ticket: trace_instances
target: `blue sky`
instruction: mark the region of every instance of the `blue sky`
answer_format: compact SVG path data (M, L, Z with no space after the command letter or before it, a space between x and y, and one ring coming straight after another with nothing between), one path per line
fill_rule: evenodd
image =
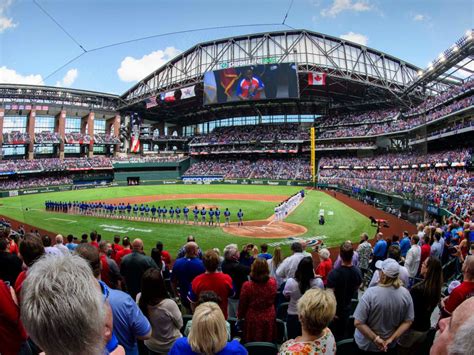
M286 29L281 23L291 0L228 1L208 0L177 0L173 1L151 0L125 1L121 0L0 0L0 84L4 82L54 85L121 94L143 77L177 54L202 41L248 33ZM472 0L295 0L286 22L293 27L312 30L356 41L400 58L423 68L441 52L449 47L469 29L474 27L474 6ZM276 24L265 26L199 31L150 39L86 53L53 75L49 75L68 61L83 52L35 3L35 1L60 23L75 40L87 50L114 43L168 32L218 26L249 24Z

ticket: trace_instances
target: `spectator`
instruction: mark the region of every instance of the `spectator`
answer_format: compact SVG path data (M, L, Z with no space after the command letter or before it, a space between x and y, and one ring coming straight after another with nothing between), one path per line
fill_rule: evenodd
M301 325L298 317L297 306L297 302L308 289L317 288L324 288L324 284L320 278L315 277L313 263L311 257L305 257L299 261L294 278L289 278L286 283L282 294L289 300L287 319L288 337L292 339L301 335Z
M422 263L420 274L424 280L416 284L411 288L410 293L412 298L414 309L414 320L409 330L399 338L398 344L401 348L399 353L408 354L416 354L420 351L418 346L425 340L431 325L431 316L434 310L437 306L441 297L441 289L443 281L441 262L436 258L431 256Z
M323 354L332 355L336 354L336 342L330 329L327 327L334 317L336 312L336 301L333 292L317 289L307 290L297 303L298 316L301 322L302 335L294 339L290 339L281 346L279 352L281 354L299 354L303 352L309 354Z
M77 245L78 244L74 243L74 236L71 234L70 233L67 237L68 244L67 242L66 246L70 252L72 252L76 249Z
M90 234L90 244L98 249L99 249L98 239L98 235L96 231L92 231Z
M124 237L122 241L122 245L123 247L122 249L117 251L115 260L118 266L120 266L123 257L130 254L132 251L130 247L130 241L128 237Z
M277 283L277 289L280 289L284 281L282 278L276 275L276 271L283 260L282 252L280 247L276 247L273 252L273 256L271 259L267 260L269 266L270 274L271 277L275 278L275 279Z
M423 239L423 243L421 247L420 262L420 267L421 269L421 264L430 256L431 252L430 240L430 236L425 234L424 233Z
M383 263L380 259L376 264L376 269L370 282L369 287L374 287L379 283L380 277L380 271ZM400 251L399 247L391 245L388 249L388 258L394 260L400 264ZM409 283L409 277L408 270L403 266L399 266L399 277L401 281L403 286L408 287Z
M387 242L385 241L382 233L377 233L376 238L377 241L374 247L373 251L372 270L376 269L375 268L375 263L379 260L383 260L386 258L388 246Z
M396 354L396 341L411 325L414 319L413 302L409 293L404 287L401 287L401 282L398 277L399 273L399 266L397 262L392 259L383 260L379 285L368 289L361 298L357 306L354 314L356 330L354 336L356 344L362 352L386 352L390 354Z
M152 337L144 342L149 351L149 355L161 354L168 353L176 340L182 336L180 330L183 325L182 315L176 303L170 299L166 289L163 277L158 269L149 268L143 275L141 292L137 296L139 307L151 323L152 329Z
M58 234L55 239L56 241L55 247L64 255L65 254L69 254L70 252L68 248L63 244L64 242L63 236L60 234Z
M474 338L472 335L472 330L474 327L474 317L472 310L474 307L474 296L463 301L453 312L451 317L440 320L439 325L439 335L435 339L432 347L431 348L430 355L457 355L474 354Z
M332 269L332 261L330 258L330 253L328 249L324 248L319 251L320 262L315 271L317 277L321 278L325 286L326 286L327 282L327 277L330 272Z
M121 238L119 235L115 235L114 237L114 241L111 247L112 247L112 255L111 257L115 260L116 260L117 254L120 251L124 249L125 248L121 245L120 244Z
M29 269L28 276L24 283L22 294L21 310L21 318L28 334L37 345L47 354L89 354L94 355L103 354L105 345L112 338L112 316L108 302L104 303L107 299L107 293L103 294L86 261L75 255L47 256L39 260ZM124 353L122 347L116 347L112 353ZM57 336L60 334L72 334L75 336ZM49 302L43 302L46 297ZM43 295L40 299L37 294Z
M150 324L139 308L135 301L126 293L120 290L108 289L108 301L112 310L113 320L113 332L117 339L119 344L123 346L127 355L138 355L138 348L136 340L145 340L151 337L151 328ZM83 243L76 248L76 253L88 262L94 277L99 280L101 275L101 262L99 254L99 250L90 244Z
M12 254L7 251L8 243L7 238L0 238L0 280L7 281L10 285L14 285L16 280L18 276L22 270L22 262L16 254Z
M185 249L186 243L184 246L180 248L177 255L177 259L184 257L186 253ZM192 242L196 242L195 237L191 235L187 237L187 243ZM197 255L199 259L202 259L202 250L198 247L197 251Z
M372 253L372 248L369 242L368 241L369 237L367 233L362 233L360 243L357 249L357 250L359 257L359 265L358 265L361 271L362 278L363 280L369 269L370 257Z
M109 257L109 252L111 255L111 245L106 241L101 241L99 244L99 253L101 264L101 280L105 282L108 286L114 289L121 289L121 277L119 268L117 264L114 260Z
M276 339L276 324L275 299L277 291L277 287L275 279L269 277L269 269L266 259L262 258L257 258L252 265L250 275L250 281L245 282L242 287L239 301L238 316L239 319L245 319L243 339L247 342L260 341L271 342Z
M462 267L463 277L463 282L457 287L453 290L449 296L442 300L441 304L442 308L442 317L451 316L456 308L466 299L474 296L474 256L470 255L465 260Z
M30 354L26 341L28 337L20 320L20 311L14 290L11 286L10 286L0 277L0 353L6 355L15 355L19 354L24 355ZM3 237L0 241L1 244L3 241L7 242ZM0 268L0 276L2 271L2 268Z
M240 256L238 248L236 244L228 244L224 249L224 260L222 264L222 272L229 275L233 282L235 294L231 297L229 299L228 313L230 317L237 317L237 311L239 307L239 302L240 294L243 283L247 281L250 273L250 267L244 265L239 262Z
M406 257L407 253L411 246L411 244L409 234L407 231L404 231L402 240L400 242L401 255L404 259Z
M330 327L337 340L343 339L346 325L350 315L352 298L357 297L356 293L362 282L361 274L359 269L352 265L353 251L352 243L346 242L341 244L340 251L340 255L342 260L342 264L340 268L332 270L328 276L327 288L334 291L337 303L336 317Z
M20 257L27 269L31 267L36 261L38 259L45 254L45 250L40 237L35 234L26 234L19 246ZM27 270L23 270L18 276L16 280L14 288L18 299L20 302L22 285L27 275Z
M49 236L47 235L43 235L41 238L44 247L45 253L46 254L54 255L58 256L62 255L61 251L60 250L56 248L51 246L51 240Z
M162 242L158 241L156 244L156 249L160 251L161 253L161 257L168 269L172 268L171 267L171 257L169 252L165 250L163 250L163 246L164 247Z
M441 260L443 253L444 239L442 236L442 231L437 229L434 234L434 240L432 245L431 246L431 256L437 258Z
M269 253L268 252L268 245L265 243L261 245L260 248L261 253L259 254L258 255L259 258L263 258L267 260L271 259L272 257L273 256Z
M249 245L244 245L241 252L240 251L239 263L246 266L250 268L252 264L255 259L252 252L254 245L252 244L247 244Z
M303 252L302 246L300 242L292 242L291 249L293 253L290 257L285 258L278 268L277 267L276 275L281 278L285 281L290 278L294 278L296 270L300 262L305 256Z
M169 353L171 355L184 355L213 354L224 355L231 354L235 355L242 354L247 354L246 350L238 341L234 340L228 343L227 338L225 318L219 306L212 302L206 302L196 307L190 332L188 338L181 338L176 341Z
M172 285L177 295L179 295L182 304L190 313L191 307L188 298L188 294L191 289L191 283L197 276L205 272L205 268L203 262L198 256L198 245L194 242L188 242L185 246L186 252L185 257L178 258L175 262L171 276Z
M421 249L419 245L418 246L419 239L418 235L413 235L411 239L411 247L407 254L405 262L405 267L407 268L409 276L409 282L408 289L415 283L415 279L417 275L419 269L421 254Z
M217 268L219 263L219 259L217 253L212 250L208 250L203 257L203 261L206 271L205 273L198 276L192 281L191 288L188 297L192 303L196 303L201 292L206 291L213 291L220 297L221 301L220 306L226 320L227 319L228 309L228 298L234 294L233 286L231 277L226 274L217 272Z
M132 299L135 299L139 291L140 293L141 282L141 278L144 272L149 268L158 268L158 267L151 257L144 255L143 250L143 243L141 239L135 239L132 244L133 249L132 253L124 257L120 265L120 270L121 274L124 278L126 288Z

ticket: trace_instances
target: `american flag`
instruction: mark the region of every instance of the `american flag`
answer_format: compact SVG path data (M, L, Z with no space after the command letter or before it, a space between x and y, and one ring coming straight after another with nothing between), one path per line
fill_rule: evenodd
M145 100L146 108L148 109L154 107L158 105L156 98L156 96L151 96Z

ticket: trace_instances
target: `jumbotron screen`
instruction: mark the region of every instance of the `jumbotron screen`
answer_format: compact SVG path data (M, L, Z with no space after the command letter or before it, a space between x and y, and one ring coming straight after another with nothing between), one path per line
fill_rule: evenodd
M269 100L276 99L299 98L296 65L295 63L280 63L276 64L266 64L227 68L220 70L204 73L204 105L221 104L229 102Z

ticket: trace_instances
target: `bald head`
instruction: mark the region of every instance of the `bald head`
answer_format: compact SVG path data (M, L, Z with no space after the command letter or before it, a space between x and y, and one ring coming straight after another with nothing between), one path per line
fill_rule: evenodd
M133 239L132 246L133 251L139 251L139 252L143 251L144 246L143 245L143 241L140 239L138 238L134 240Z
M186 242L184 249L185 249L186 257L193 257L197 256L198 252L198 247L197 243L193 242L188 242L187 244Z

